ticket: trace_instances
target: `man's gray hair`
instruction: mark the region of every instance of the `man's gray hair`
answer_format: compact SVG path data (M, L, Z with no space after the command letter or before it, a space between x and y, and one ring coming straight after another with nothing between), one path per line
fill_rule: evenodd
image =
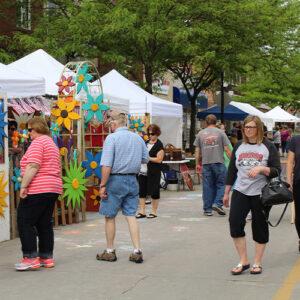
M122 126L127 126L127 115L124 113L114 113L116 114L111 114L111 118L113 122L114 120L118 125L124 127Z

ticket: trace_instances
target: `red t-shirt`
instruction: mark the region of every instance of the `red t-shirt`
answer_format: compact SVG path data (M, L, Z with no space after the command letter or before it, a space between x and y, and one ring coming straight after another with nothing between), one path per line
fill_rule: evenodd
M28 194L52 193L56 193L61 194L63 189L62 187L61 168L61 163L60 156L58 148L50 137L45 135L43 135L34 139L31 144L22 158L20 163L22 176L23 176L26 168L27 164L32 163L37 163L40 167L37 173L30 183L28 187Z

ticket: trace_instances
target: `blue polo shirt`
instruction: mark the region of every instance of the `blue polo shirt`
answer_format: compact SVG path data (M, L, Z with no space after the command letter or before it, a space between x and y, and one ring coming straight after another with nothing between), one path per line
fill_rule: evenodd
M101 166L107 166L112 168L111 173L120 173L124 174L129 173L134 173L138 174L140 170L141 163L147 163L149 159L148 151L143 140L140 136L133 132L129 131L127 127L121 127L117 128L115 132L107 136L104 144L101 161Z

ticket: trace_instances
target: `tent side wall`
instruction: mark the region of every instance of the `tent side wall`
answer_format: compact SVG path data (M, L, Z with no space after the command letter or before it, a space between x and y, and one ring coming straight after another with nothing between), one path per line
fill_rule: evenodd
M161 134L159 138L159 139L163 142L164 146L168 143L173 144L175 147L182 148L182 120L181 118L171 117L166 117L152 116L151 119L151 123L153 123L157 125L161 128Z

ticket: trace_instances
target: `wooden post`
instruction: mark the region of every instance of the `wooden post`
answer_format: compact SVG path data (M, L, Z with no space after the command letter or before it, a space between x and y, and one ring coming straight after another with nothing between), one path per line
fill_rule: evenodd
M10 208L10 213L11 231L11 239L13 239L17 237L17 229L16 212L15 199L14 184L10 184L9 186L9 190ZM9 180L10 182L13 175L13 167L12 163L10 163L9 174Z

